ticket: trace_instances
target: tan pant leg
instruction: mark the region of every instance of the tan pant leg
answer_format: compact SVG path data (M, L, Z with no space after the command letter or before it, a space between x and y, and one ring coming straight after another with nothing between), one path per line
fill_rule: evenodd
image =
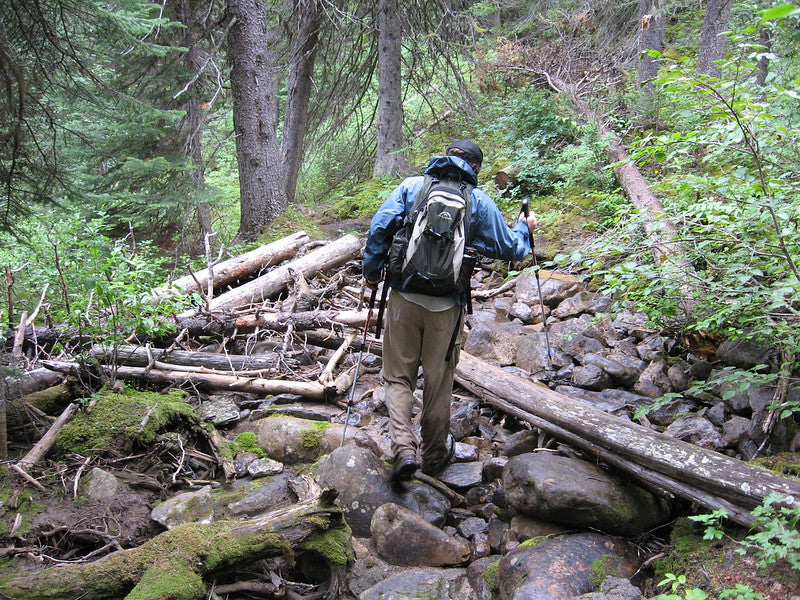
M385 398L390 420L389 427L393 460L397 459L400 454L410 453L416 455L417 441L414 435L412 425L412 411L422 348L422 333L423 329L422 314L423 308L406 300L399 293L392 293L387 301L386 312L386 325L383 348L383 362L382 375L385 386Z
M423 465L437 465L447 453L447 437L450 431L450 411L455 367L459 358L464 308L455 305L453 308L439 312L426 312L421 359L424 379L423 396L421 459ZM457 326L458 330L451 359L447 362L445 359L453 332Z

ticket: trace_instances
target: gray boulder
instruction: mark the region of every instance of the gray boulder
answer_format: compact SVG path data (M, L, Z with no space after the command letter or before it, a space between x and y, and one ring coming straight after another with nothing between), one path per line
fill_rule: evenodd
M662 357L656 357L640 375L633 389L638 394L652 398L656 398L672 391L672 384L667 373L667 363Z
M765 342L745 336L734 339L723 341L716 350L716 358L720 361L728 365L746 369L754 367L761 364L771 364L775 357L776 353L776 349Z
M369 588L358 595L358 600L418 600L422 598L435 598L439 600L479 600L472 590L466 577L464 568L445 569L417 568L402 571Z
M317 468L316 479L321 486L336 489L338 493L337 502L343 509L345 519L357 537L369 537L371 520L377 508L386 503L395 503L417 512L425 520L438 526L444 523L450 504L445 496L431 487L414 479L400 487L392 487L389 482L389 468L369 450L350 445L344 445L320 460Z
M498 570L498 597L502 600L568 600L577 595L593 591L592 572L597 566L598 560L602 562L604 572L630 578L640 566L635 546L620 540L594 533L582 533L545 540L534 546L522 545L512 550L501 559Z
M664 434L679 440L685 441L700 447L716 450L724 446L720 433L714 425L707 419L703 417L695 415L689 415L687 416L679 417L668 426L664 432Z
M322 421L316 421L281 415L277 415L259 420L257 433L259 446L273 459L288 464L312 462L338 448L341 443L343 425ZM374 441L356 427L348 427L346 431L348 443L353 443L377 453L378 448Z
M654 495L634 484L628 483L588 462L544 453L528 453L511 458L504 472L503 481L508 505L520 512L540 519L573 527L589 527L617 535L633 535L646 531L668 519L668 510L664 503Z
M381 558L391 564L407 566L453 566L466 563L472 554L470 544L463 538L449 535L440 529L430 524L414 511L393 503L388 503L381 506L374 512L371 523L372 538L377 551Z
M557 278L553 276L540 276L538 284L535 273L530 272L518 276L513 300L530 305L538 304L540 300L540 289L542 302L548 307L553 308L582 289L582 284L573 278Z
M645 600L640 590L633 585L628 579L617 577L608 577L602 582L599 592L594 592L573 597L571 600Z
M205 525L213 521L214 513L213 502L211 496L211 486L204 486L198 490L179 494L156 506L151 513L151 518L157 522L170 529L187 522L197 522Z
M234 493L237 498L234 502L230 502L227 507L228 512L233 515L254 515L290 505L297 501L297 495L292 491L291 482L294 475L288 472L284 472L275 476L266 478L260 478L256 480L238 480L233 483Z

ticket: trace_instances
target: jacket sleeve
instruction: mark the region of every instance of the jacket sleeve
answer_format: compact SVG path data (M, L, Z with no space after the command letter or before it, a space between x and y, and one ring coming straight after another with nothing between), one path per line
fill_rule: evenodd
M519 261L526 257L531 251L528 228L524 222L518 221L513 228L507 225L502 214L492 199L483 190L475 189L473 193L473 208L471 220L472 234L472 247L480 253L490 258L512 261Z
M401 224L404 217L413 203L416 193L424 180L422 176L408 178L395 188L372 218L368 237L364 248L362 270L365 280L373 282L381 279L382 273L393 236Z

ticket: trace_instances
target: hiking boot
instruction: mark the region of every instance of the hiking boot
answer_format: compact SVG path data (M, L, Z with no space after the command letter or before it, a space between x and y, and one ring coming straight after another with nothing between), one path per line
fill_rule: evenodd
M455 452L455 442L452 435L448 434L446 442L447 449L444 456L438 463L432 464L427 464L423 462L422 469L423 473L433 476L438 475L451 461Z
M394 462L391 474L391 481L399 481L410 480L415 472L419 469L419 465L415 457L409 454L402 455L397 459Z

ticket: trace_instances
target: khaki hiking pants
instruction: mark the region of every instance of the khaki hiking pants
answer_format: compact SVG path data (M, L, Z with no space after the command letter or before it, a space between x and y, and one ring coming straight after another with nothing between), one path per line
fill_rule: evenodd
M423 407L421 417L421 465L435 465L444 458L447 451L446 445L449 428L454 370L459 358L463 326L463 307L455 306L436 313L407 300L399 293L392 293L387 301L382 374L385 386L387 408L389 412L392 460L408 455L416 457L418 444L412 426L412 413L419 364L423 370ZM455 327L459 328L451 360L446 362L445 357Z

